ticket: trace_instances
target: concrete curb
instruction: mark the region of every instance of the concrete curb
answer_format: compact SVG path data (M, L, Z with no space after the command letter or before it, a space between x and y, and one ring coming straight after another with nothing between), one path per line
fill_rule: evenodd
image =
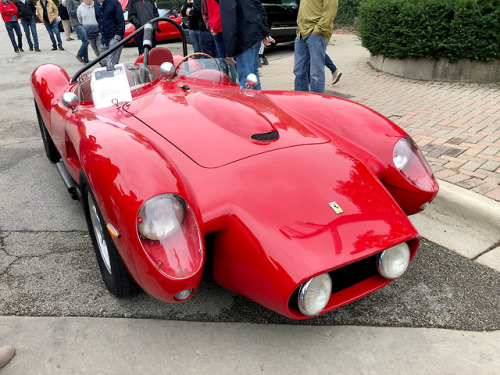
M262 325L243 323L207 323L138 319L63 318L0 317L0 337L7 337L9 342L16 347L17 354L1 372L9 375L52 374L191 374L302 374L306 372L318 374L382 374L393 373L430 374L494 374L500 372L500 332L472 332L440 329L339 326L328 327L310 326Z
M447 248L452 249L462 256L486 265L500 272L500 254L496 255L500 250L500 203L468 190L443 181L439 181L440 190L436 198L425 211L410 218L413 223L422 236Z

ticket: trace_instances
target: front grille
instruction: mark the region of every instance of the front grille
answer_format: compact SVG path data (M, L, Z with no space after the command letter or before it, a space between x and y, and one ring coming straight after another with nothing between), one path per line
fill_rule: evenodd
M332 279L332 294L339 292L373 276L378 275L376 264L376 260L377 254L332 271L328 273Z

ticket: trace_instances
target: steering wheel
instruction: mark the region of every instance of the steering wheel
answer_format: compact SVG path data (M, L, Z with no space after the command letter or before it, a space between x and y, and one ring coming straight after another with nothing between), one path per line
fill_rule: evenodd
M202 56L207 57L211 59L215 59L213 57L205 53L200 52L196 52L187 55L181 59L177 65L175 67L174 72L174 76L176 75L177 71L181 64L188 60L190 58L196 56Z

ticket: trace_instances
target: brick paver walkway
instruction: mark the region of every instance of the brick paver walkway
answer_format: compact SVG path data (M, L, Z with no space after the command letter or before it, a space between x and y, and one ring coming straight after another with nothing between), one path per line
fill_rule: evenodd
M341 80L333 87L330 82L331 76L327 71L327 93L344 97L363 104L379 112L394 121L413 137L429 161L437 177L500 202L500 84L481 84L450 82L432 82L407 79L377 71L368 64L370 55L354 34L334 34L327 49L328 53L343 74ZM293 55L271 61L261 69L262 88L293 90Z

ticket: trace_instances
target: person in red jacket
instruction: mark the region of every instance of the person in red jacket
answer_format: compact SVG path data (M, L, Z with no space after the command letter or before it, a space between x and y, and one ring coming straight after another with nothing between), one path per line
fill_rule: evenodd
M202 0L202 16L205 22L208 31L210 31L213 36L214 41L220 58L225 58L226 55L223 37L222 33L222 29L220 11L219 0Z
M13 47L15 52L19 54L24 51L22 47L22 33L19 25L17 16L18 10L14 3L9 0L0 0L0 11ZM17 35L18 42L16 43L14 31Z

